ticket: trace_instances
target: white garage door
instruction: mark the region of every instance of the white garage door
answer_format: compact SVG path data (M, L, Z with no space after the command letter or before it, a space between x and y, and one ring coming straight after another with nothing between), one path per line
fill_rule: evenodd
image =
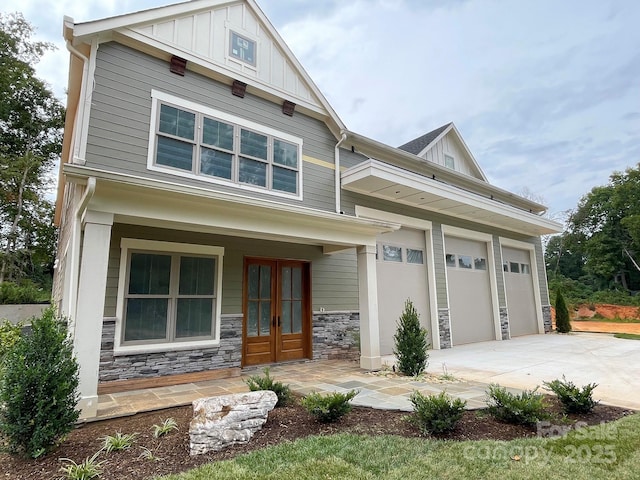
M530 261L530 255L528 251L503 246L502 252L504 277L511 337L540 333L538 323Z
M382 355L388 355L393 353L394 344L393 337L396 332L398 320L404 308L405 300L411 299L420 316L421 325L429 331L429 342L431 343L428 284L427 279L425 239L425 232L416 230L402 228L398 231L386 233L378 237L377 252L377 278L378 294L380 347Z
M495 340L495 332L489 273L489 266L486 243L446 236L445 246L452 341L453 345Z

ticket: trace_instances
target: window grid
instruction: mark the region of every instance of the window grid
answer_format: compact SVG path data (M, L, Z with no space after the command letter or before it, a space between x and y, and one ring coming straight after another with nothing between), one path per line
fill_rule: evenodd
M461 254L445 253L445 263L448 268L455 268L470 271L487 271L487 263L486 258L469 255Z
M385 244L376 244L376 259L389 263L402 263L412 265L424 265L424 251L421 249ZM380 255L380 251L382 251L382 255ZM395 253L399 256L394 256Z
M128 252L126 281L124 293L125 309L124 322L121 341L122 345L168 343L196 340L204 340L213 339L215 335L215 317L217 297L216 292L216 271L218 267L218 256L208 256L192 254L141 250L133 249ZM165 337L142 340L125 340L127 331L127 321L126 314L129 299L167 299L167 312ZM133 294L129 293L131 278L131 259L134 254L144 254L158 256L171 256L169 290L167 294ZM178 304L180 299L211 299L211 315L210 334L205 336L177 336ZM197 294L180 294L180 277L181 259L190 257L214 259L214 266L211 274L213 281L212 295Z
M165 101L160 101L155 129L156 134L154 164L164 168L180 171L187 171L196 176L203 176L229 182L238 185L248 185L279 193L299 195L301 181L300 174L300 157L299 146L274 135L264 133L183 107L177 106ZM189 170L158 161L160 138L164 138L191 145L191 166ZM163 108L178 110L178 116L182 113L194 114L195 118L194 134L192 138L177 135L178 131L174 134L161 130L161 119ZM230 177L207 173L202 171L203 159L203 149L232 156ZM233 128L232 149L206 143L204 137L205 123L208 120ZM240 163L243 158L265 165L266 172L264 185L240 180ZM265 158L242 151L243 132L265 137L267 141ZM276 142L284 146L294 147L295 155L295 166L277 160L274 146ZM286 171L295 178L295 187L285 185L278 189L274 184L274 169Z

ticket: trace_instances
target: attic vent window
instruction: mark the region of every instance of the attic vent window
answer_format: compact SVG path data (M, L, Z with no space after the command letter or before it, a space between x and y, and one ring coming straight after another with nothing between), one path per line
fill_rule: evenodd
M455 170L455 161L453 156L447 155L445 153L444 158L444 166L450 169Z
M234 31L230 31L230 40L229 55L243 62L255 67L256 65L256 43L255 41L240 35Z

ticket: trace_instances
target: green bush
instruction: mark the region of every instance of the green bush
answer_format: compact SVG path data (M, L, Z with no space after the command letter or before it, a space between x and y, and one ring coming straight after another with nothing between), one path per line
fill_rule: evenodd
M569 381L563 376L563 380L556 379L550 382L544 382L544 386L555 394L562 404L565 413L588 413L599 403L592 398L592 392L598 385L595 383L585 385L581 388L577 387L574 383Z
M41 303L44 301L48 301L48 294L39 289L33 282L25 281L19 284L5 281L5 282L0 283L0 304L28 304Z
M497 384L491 384L487 390L488 400L488 412L497 419L514 424L532 425L543 419L548 418L546 411L546 404L544 403L542 394L537 393L537 388L533 390L526 390L519 394L514 394Z
M317 418L320 422L327 423L334 422L349 412L352 408L350 401L359 393L356 389L345 393L336 392L323 395L313 392L305 396L301 401L302 406L311 414Z
M444 391L437 395L424 396L419 391L414 391L410 398L414 412L411 418L412 423L418 427L425 434L438 434L450 431L454 429L457 423L462 417L467 402L457 398L453 401Z
M0 325L0 367L1 369L1 364L6 354L17 342L21 335L23 325L20 323L15 325L8 320L4 320Z
M394 338L394 350L393 352L396 357L398 370L407 376L416 376L422 373L426 369L428 356L427 351L428 346L427 337L427 330L420 326L419 315L412 302L408 299L405 303L405 307L403 312L398 321L398 325Z
M569 314L568 310L562 294L559 290L556 295L555 311L556 317L556 330L560 333L567 333L571 331L571 327Z
M278 399L276 407L284 406L291 403L293 397L289 385L274 381L270 376L268 367L263 370L264 376L257 375L251 376L245 381L251 391L269 390L274 392L277 395Z
M66 323L57 316L54 309L50 307L44 311L41 317L33 319L30 333L20 336L16 343L6 353L4 361L4 374L0 387L0 429L8 440L9 448L15 452L20 452L34 458L40 456L62 439L73 427L80 413L75 410L78 400L78 365L72 354L72 344L67 335Z

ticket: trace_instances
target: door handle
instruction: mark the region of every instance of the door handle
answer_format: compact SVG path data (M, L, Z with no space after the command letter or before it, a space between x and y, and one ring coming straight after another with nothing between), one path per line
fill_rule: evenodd
M274 314L272 322L273 328L277 327L276 326L276 317Z
M279 315L277 319L278 321L278 327L282 326L281 325L281 320Z

